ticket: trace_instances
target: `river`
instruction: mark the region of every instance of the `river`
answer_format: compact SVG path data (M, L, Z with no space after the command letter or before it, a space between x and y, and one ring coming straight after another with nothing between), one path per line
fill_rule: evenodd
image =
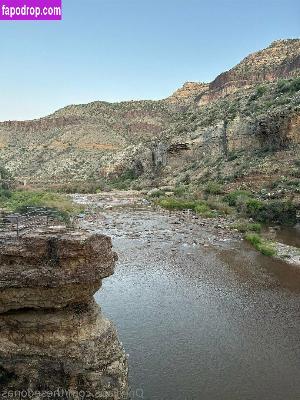
M104 281L102 289L95 296L106 316L114 322L129 358L131 394L133 399L158 400L300 400L300 269L260 255L239 238L227 237L217 227L202 225L201 221L157 211L145 206L133 206L131 199L126 207L109 209L83 222L91 228L110 235L119 260L114 276ZM115 202L109 195L106 199L83 198L82 202L101 206Z

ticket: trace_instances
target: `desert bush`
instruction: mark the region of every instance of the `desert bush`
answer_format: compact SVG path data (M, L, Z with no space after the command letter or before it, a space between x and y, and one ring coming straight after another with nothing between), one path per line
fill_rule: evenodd
M153 191L150 195L150 197L155 198L163 197L165 194L165 192L161 190L157 190Z
M126 190L130 188L133 182L137 179L137 175L133 169L129 169L125 171L120 175L107 181L107 184L111 187L118 190Z
M230 207L235 207L240 203L242 203L246 201L253 196L252 195L250 192L242 190L238 190L231 192L223 197L224 202L228 203Z
M295 225L297 221L297 214L295 205L288 201L273 201L263 202L255 199L251 199L246 202L246 215L250 218L252 218L257 221L266 224L277 223L281 225Z
M6 189L0 187L0 204L6 202L11 196L11 191L7 189Z
M258 98L262 96L266 93L267 89L267 87L263 86L258 86L256 90L255 96L257 97L255 98Z
M222 194L224 191L224 189L222 185L217 182L213 181L209 182L208 182L204 190L206 192L204 193L215 195Z
M10 173L5 167L1 166L0 167L0 189L6 190L10 190L13 189L15 183Z
M253 198L253 196L250 192L238 190L230 193L222 199L233 208L234 206L239 214L244 217L251 218L255 221L265 224L277 223L281 225L295 225L297 221L297 213L296 206L289 201L271 200L273 201L263 201Z
M208 206L213 210L217 210L220 213L224 215L229 215L233 213L233 209L227 204L221 201L214 199L209 198L207 201Z
M262 225L259 223L252 223L248 221L240 221L238 222L232 226L235 229L242 233L251 232L255 232L260 233L262 229Z
M292 94L300 90L300 77L297 77L297 78L290 80L280 80L277 84L277 91L280 93L290 93Z
M176 186L173 191L176 196L182 196L187 193L188 189L186 186Z

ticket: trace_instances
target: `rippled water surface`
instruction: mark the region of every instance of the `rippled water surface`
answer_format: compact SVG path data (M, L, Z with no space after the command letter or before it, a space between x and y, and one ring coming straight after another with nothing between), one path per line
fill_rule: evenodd
M207 228L199 226L197 221L185 222L177 218L151 211L112 211L99 225L99 229L111 235L120 259L115 275L104 281L103 289L95 295L106 316L115 322L121 339L129 357L130 375L133 397L154 400L300 400L300 326L299 311L300 271L285 264L259 255L243 242L228 240L222 236L214 236Z

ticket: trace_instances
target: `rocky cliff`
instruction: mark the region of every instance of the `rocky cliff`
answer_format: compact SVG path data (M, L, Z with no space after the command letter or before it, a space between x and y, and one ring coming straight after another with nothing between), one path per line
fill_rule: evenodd
M287 79L300 75L300 39L292 39L290 40L279 40L272 43L268 48L249 55L236 66L228 71L222 73L214 79L211 83L207 84L192 82L187 83L170 97L171 101L180 101L188 99L196 99L200 105L205 104L235 92L242 88L248 88L254 85L275 81L279 79Z
M21 390L24 394L23 398L32 398L39 400L51 393L62 399L72 398L119 399L126 398L127 388L127 363L124 351L117 337L116 330L109 321L105 319L91 296L100 288L102 279L112 274L116 257L111 248L111 242L108 237L79 232L63 232L48 229L24 234L17 239L2 237L0 252L0 327L1 331L0 344L0 395L11 393L10 398L17 399Z
M246 174L248 160L254 160L253 169L259 170L266 159L280 159L285 168L284 175L293 167L291 162L297 161L299 148L300 66L300 39L278 40L267 48L248 56L235 67L219 76L211 83L197 83L189 82L167 99L159 101L137 101L117 103L96 102L84 105L70 106L56 112L48 117L26 122L11 121L0 123L0 162L21 182L43 186L62 186L77 182L97 182L105 180L125 179L138 187L154 184L174 184L188 176L193 180L221 177L225 179L241 175L241 167ZM267 174L277 166L270 161ZM234 153L238 160L231 162ZM220 167L215 169L216 162ZM250 175L254 172L249 168Z

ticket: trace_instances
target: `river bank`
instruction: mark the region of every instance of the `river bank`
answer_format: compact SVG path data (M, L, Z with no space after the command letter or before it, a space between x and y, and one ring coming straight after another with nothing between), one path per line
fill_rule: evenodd
M165 210L154 201L149 200L143 193L134 191L116 191L99 194L83 195L73 195L72 197L75 203L87 207L87 213L84 217L86 225L94 221L97 215L101 215L101 210L106 211L115 209L126 208L142 209L155 212L166 215L172 218L171 223L177 225L184 223L204 229L207 235L207 242L201 241L202 245L214 245L218 246L221 242L232 241L242 241L246 238L241 232L243 227L249 225L258 225L245 222L240 225L237 215L215 215L213 218L200 215L192 210ZM274 251L273 257L286 263L291 265L300 267L300 255L298 235L300 236L299 231L299 225L293 229L278 226L276 227L264 227L262 237L273 247Z

